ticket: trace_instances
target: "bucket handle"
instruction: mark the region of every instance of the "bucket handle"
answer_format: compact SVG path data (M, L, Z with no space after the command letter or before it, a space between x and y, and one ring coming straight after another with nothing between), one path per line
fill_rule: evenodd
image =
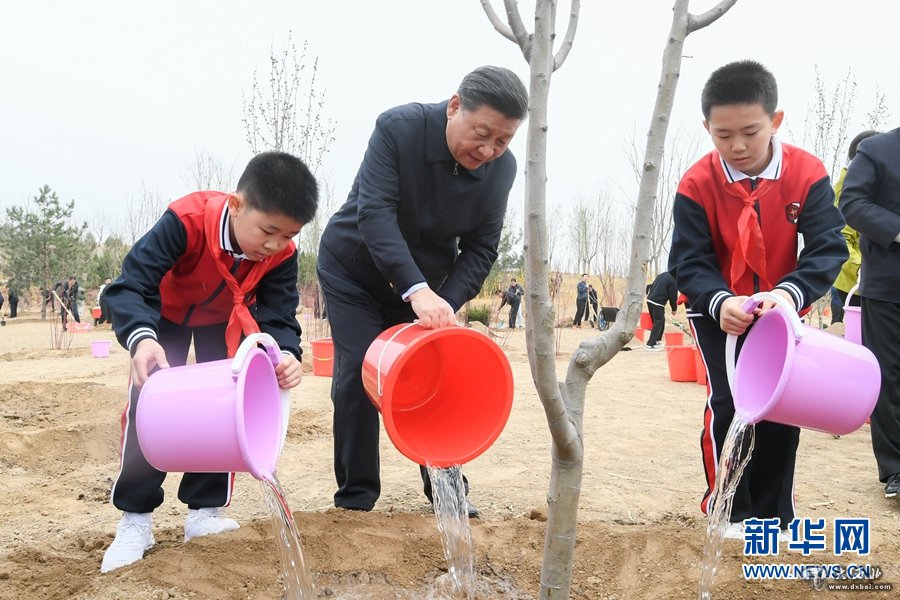
M783 308L787 317L791 324L796 340L802 338L806 332L803 324L795 309L780 295L769 292L758 292L749 297L742 306L743 310L750 315L760 302L770 300L776 303L779 307ZM734 391L734 380L736 365L736 345L738 336L728 334L725 347L725 359L726 371L729 388L733 397Z
M381 366L386 350L390 344L397 336L414 325L419 325L418 318L412 322L397 330L387 341L383 346L380 353L376 369L377 371L377 392L379 397L383 395L381 370Z
M268 356L272 362L273 366L277 366L282 361L282 356L280 348L272 336L266 333L252 333L246 337L237 350L231 364L232 376L236 381L249 352L259 344L263 345ZM279 454L283 447L286 437L290 413L290 395L289 390L279 388L282 413L282 433Z
M859 287L859 283L856 283L847 293L844 303L844 309L850 306L850 302L853 295Z

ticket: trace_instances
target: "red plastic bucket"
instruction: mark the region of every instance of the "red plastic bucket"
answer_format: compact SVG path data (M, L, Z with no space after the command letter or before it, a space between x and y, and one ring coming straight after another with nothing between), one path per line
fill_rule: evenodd
M317 376L333 377L334 350L332 338L321 338L321 339L310 341L313 365L313 374Z
M694 350L692 346L668 346L665 348L667 355L667 359L670 377L672 381L681 382L692 382L696 381Z
M635 339L639 340L640 341L644 341L644 329L640 327L639 327L635 329L634 335Z
M95 319L100 319L101 317L102 311L100 307L93 307L92 310L92 317Z
M653 323L649 312L642 312L640 318L640 328L649 330L653 328Z
M684 333L680 332L665 332L664 334L665 346L679 346L684 344Z
M510 365L501 348L488 337L474 330L459 326L428 330L417 324L400 324L386 330L372 342L364 358L362 369L362 381L368 396L381 413L388 436L399 451L414 462L441 468L466 463L483 453L497 439L506 423L512 407L513 385Z

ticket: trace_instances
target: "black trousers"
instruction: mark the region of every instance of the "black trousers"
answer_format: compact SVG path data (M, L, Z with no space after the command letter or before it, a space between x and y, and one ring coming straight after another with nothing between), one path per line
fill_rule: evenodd
M871 417L871 438L878 469L878 475L881 482L885 483L890 476L900 472L900 347L897 340L900 335L900 304L862 298L862 333L863 345L870 349L877 359L881 369L881 387L877 403Z
M167 474L154 468L146 461L140 447L136 433L135 418L140 390L129 384L130 394L129 401L122 418L123 437L122 444L121 469L111 493L112 503L122 511L144 513L151 512L162 504L165 495L161 486ZM171 367L185 365L192 337L197 362L205 362L227 358L227 351L224 339L225 323L221 324L192 328L181 327L162 318L160 322L159 341L165 350L168 361ZM228 473L185 473L179 486L178 499L192 509L226 506L230 501L234 475Z
M662 338L665 326L665 307L649 302L647 302L648 309L653 326L646 345L649 346L655 346Z
M793 479L800 432L800 428L763 421L755 425L755 445L752 456L737 487L732 506L731 522L739 522L749 518L781 518L781 528L786 528L794 517L793 492ZM710 393L704 412L701 440L702 459L708 487L701 502L701 511L708 513L710 495L714 489L721 449L735 414L733 399L728 385L725 361L725 341L727 336L713 319L694 313L689 313L690 323L707 370ZM738 354L745 338L746 334L738 339Z
M573 323L576 326L580 326L586 310L587 303L587 299L576 299L576 312Z
M17 318L17 314L18 298L14 299L9 299L9 314L10 318Z
M331 393L333 404L334 471L338 488L334 495L335 507L362 510L372 510L381 492L379 446L380 424L378 411L367 396L362 383L361 372L364 356L371 343L386 329L394 325L413 321L416 317L409 303L393 302L377 297L352 280L336 259L320 251L318 270L318 277L323 293L334 346L333 379ZM424 467L419 466L426 496L431 500L431 485Z
M509 304L510 307L509 312L509 328L516 328L516 323L517 317L520 306L520 301L518 302L514 302Z

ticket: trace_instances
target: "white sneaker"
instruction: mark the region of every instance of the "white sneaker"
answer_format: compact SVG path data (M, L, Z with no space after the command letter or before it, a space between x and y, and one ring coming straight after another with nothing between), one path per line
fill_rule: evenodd
M115 538L104 554L101 566L101 573L105 573L137 561L143 558L144 552L153 546L155 542L151 529L151 513L135 513L125 512L117 527Z
M211 507L212 508L189 509L184 528L185 533L184 538L185 542L197 537L234 530L239 528L239 524L233 519L218 516L219 508Z
M724 537L726 539L732 539L744 541L745 537L745 532L743 523L739 522L732 522L726 529Z
M646 345L646 350L650 352L658 351L662 350L657 346L659 345L654 345L652 346L648 345L647 347Z

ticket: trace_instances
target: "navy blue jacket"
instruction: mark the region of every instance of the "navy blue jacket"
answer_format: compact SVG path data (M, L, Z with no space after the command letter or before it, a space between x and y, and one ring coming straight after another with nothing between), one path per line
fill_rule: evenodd
M346 202L330 220L321 237L319 268L349 277L363 287L382 303L402 305L401 295L417 283L425 282L456 310L478 293L496 258L509 192L516 174L516 161L510 151L470 172L457 164L450 152L446 141L447 101L436 104L409 104L390 109L379 116L364 157Z
M900 128L868 138L859 145L858 152L848 168L840 200L840 207L848 224L860 233L860 248L862 256L860 295L875 300L900 303L900 245L894 240L900 232Z

